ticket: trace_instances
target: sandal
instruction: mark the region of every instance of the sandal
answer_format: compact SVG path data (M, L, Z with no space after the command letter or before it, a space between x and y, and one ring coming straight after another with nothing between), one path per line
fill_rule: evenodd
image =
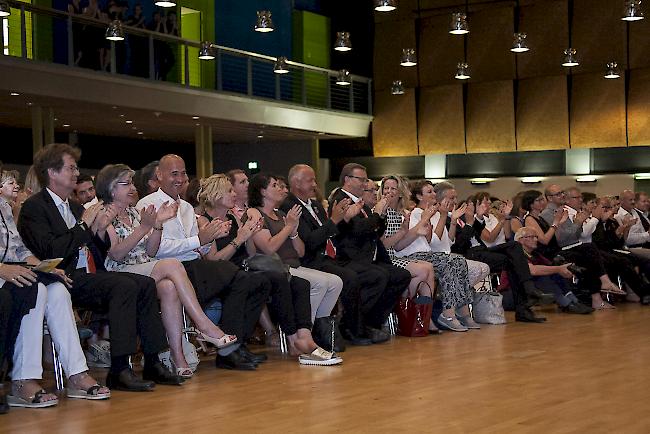
M17 395L7 395L7 401L10 407L35 408L43 408L50 407L58 405L58 399L43 401L43 399L48 393L43 389L41 389L32 396L25 398L21 397ZM18 388L22 388L23 384L22 383L18 385Z
M603 301L598 305L594 307L592 306L594 310L601 310L616 309L616 307L608 303L606 303Z
M328 366L341 364L343 360L334 353L329 352L317 346L310 354L301 354L299 357L299 362L301 365L324 366Z
M237 336L233 335L224 334L221 338L216 338L209 336L198 330L196 330L197 335L196 339L200 342L208 342L214 345L219 349L225 348L237 342Z
M90 400L104 400L110 398L111 394L110 390L107 392L100 392L102 385L96 384L86 390L80 389L74 389L70 387L66 387L66 396L69 398L83 399Z
M189 367L182 367L180 368L176 367L175 370L177 375L182 378L185 379L189 379L193 377L194 373L194 371Z

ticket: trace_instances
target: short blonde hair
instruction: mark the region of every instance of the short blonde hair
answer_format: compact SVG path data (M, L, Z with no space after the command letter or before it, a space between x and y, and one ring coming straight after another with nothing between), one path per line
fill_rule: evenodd
M522 227L515 233L514 240L517 241L523 237L527 236L528 235L536 235L536 231L529 227L524 227L526 226Z
M225 196L229 192L232 187L231 181L227 175L223 174L215 174L200 181L200 188L197 195L199 206L204 209L214 207L217 201Z
M19 172L15 170L2 170L0 173L0 186L2 186L7 182L11 180L15 180L17 182L19 179Z

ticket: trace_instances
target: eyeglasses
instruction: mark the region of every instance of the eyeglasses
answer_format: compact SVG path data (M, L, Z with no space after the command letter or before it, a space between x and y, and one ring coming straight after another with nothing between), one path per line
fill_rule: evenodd
M533 238L537 239L538 237L538 235L528 235L520 237L521 238L531 239Z
M128 186L133 185L133 183L130 179L130 181L119 181L115 184L119 185Z
M69 171L74 173L76 172L78 173L79 171L79 167L75 165L71 165L69 166L63 166L63 168L69 170Z
M348 175L346 176L358 179L363 182L368 182L369 179L366 177L361 177L353 175Z
M570 199L582 199L582 196L569 196Z

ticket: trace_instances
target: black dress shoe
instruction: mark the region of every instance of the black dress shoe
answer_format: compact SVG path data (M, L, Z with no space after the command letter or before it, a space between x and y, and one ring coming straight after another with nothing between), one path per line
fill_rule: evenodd
M370 327L366 327L366 333L368 337L374 345L375 344L382 343L387 341L390 339L390 335L382 330Z
M340 331L343 339L345 339L350 345L357 346L365 346L372 345L371 339L363 337L358 334L354 334L347 329L340 328Z
M155 387L155 383L151 381L146 381L137 377L133 371L129 368L127 368L118 373L109 372L106 381L106 385L109 389L126 391L141 392L153 391Z
M264 362L268 360L268 356L264 353L254 353L249 350L246 345L241 345L237 351L240 351L244 357L255 364L259 364Z
M650 305L650 295L646 295L641 298L641 304L644 305Z
M143 373L143 379L153 381L158 384L165 385L181 385L185 380L181 377L173 373L166 368L163 364L159 362L151 366L145 366Z
M566 306L561 308L562 311L567 313L578 314L588 314L592 313L594 309L585 305L581 303L571 302L570 304Z
M517 309L515 315L515 320L520 322L541 323L546 321L546 318L542 317L538 317L534 315L534 313L528 308L523 309Z
M215 361L215 364L217 368L233 370L237 370L252 371L257 369L257 363L253 362L246 358L245 354L241 351L241 347L226 356L224 356L217 354Z

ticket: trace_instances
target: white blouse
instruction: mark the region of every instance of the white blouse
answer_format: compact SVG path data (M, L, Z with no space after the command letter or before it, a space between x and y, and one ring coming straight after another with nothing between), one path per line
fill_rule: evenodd
M430 243L428 243L425 236L420 236L404 249L395 252L395 256L400 257L405 257L420 252L439 252L450 253L452 244L446 226L443 230L442 237L439 239L435 233L432 234L432 238ZM423 210L420 208L415 208L410 214L409 229L413 228L420 222ZM433 228L436 227L440 218L440 213L438 212L430 220Z
M501 244L505 243L506 241L505 233L503 228L503 226L494 241L490 242L483 240L484 244L488 247L492 247ZM491 231L498 225L499 221L495 216L491 214L487 214L484 218L485 222L485 228Z

